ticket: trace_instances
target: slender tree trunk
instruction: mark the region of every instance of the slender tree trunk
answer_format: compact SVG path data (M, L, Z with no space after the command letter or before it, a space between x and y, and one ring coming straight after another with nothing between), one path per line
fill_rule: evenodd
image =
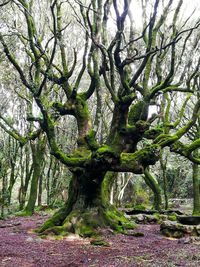
M199 166L197 164L193 163L193 215L200 215L200 198L199 181ZM200 115L198 118L198 126L197 131L195 135L195 140L199 139L200 137ZM193 153L194 157L199 157L199 149L196 149ZM199 94L198 95L199 97Z
M42 205L42 182L43 178L42 180L42 175L40 175L39 182L38 197L38 206L41 207Z
M22 210L23 210L25 203L25 199L26 195L24 183L24 170L23 155L23 148L21 148L20 163L20 167L21 169L20 174L20 178L21 182L19 192L19 205L20 205L19 209Z
M200 215L200 200L199 183L199 168L198 164L193 163L193 215ZM193 152L198 155L198 151Z
M167 155L165 159L164 160L164 156L163 149L161 150L160 163L162 171L163 180L164 188L163 187L164 193L165 205L165 209L167 210L169 206L168 205L168 187L167 174L166 176L167 172L166 173L167 169Z
M44 162L42 171L39 178L39 182L38 195L38 206L41 207L42 205L42 199L43 185L43 181L44 171L46 166L45 162Z
M27 205L25 209L26 213L31 214L33 214L37 197L38 189L38 182L41 175L42 167L43 166L44 154L46 143L46 136L41 136L40 138L39 136L38 142L35 146L35 144L31 144L32 151L33 169L33 173L31 183L30 194L29 199Z
M12 145L12 146L14 150L14 154L12 155L10 155L10 166L11 170L10 173L10 177L8 189L8 203L11 204L12 190L17 178L18 174L16 170L16 169L19 170L16 167L17 158L19 149L19 145L16 140L12 138L9 136L9 142L11 142L12 139Z
M146 183L152 190L154 194L154 203L153 208L159 211L161 210L162 203L161 190L159 185L157 181L151 174L147 168L146 167L144 174L145 174L144 177Z
M123 205L122 204L122 202L124 195L125 190L131 178L131 175L128 175L128 173L125 173L123 174L124 178L122 186L118 195L119 206Z
M53 159L53 156L50 156L50 161L47 174L46 180L46 184L47 198L47 204L49 207L51 203L50 194L50 185L51 175L51 171L54 157Z
M4 218L5 214L6 198L6 177L5 173L3 173L2 178L2 192L1 207L1 217Z
M52 177L50 189L49 195L50 197L50 206L53 207L56 201L57 197L57 192L56 192L58 188L57 189L58 185L58 179L60 174L61 174L58 170L59 166L60 167L57 160L55 159L54 158L54 163L52 173Z
M164 192L165 206L166 211L167 210L169 206L168 203L168 183L166 173L166 168L164 168L163 171L163 176L164 188Z
M111 196L112 192L114 189L113 190L113 185L115 181L118 177L118 173L116 172L107 172L105 178L102 183L102 192L103 200L106 204L107 203L113 204L113 196Z
M7 161L3 161L5 162L1 162L0 177L1 179L2 177L2 192L1 196L2 194L1 203L1 217L4 218L5 214L5 207L6 207L8 203L7 186L7 181L8 183L7 179L8 163Z
M12 190L15 183L15 164L13 163L11 163L11 169L10 178L8 190L9 195L8 198L8 203L11 204Z

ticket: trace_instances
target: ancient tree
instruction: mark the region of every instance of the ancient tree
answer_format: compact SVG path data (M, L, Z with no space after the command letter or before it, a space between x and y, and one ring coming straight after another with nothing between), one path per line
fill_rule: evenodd
M142 1L143 17L143 25L142 29L134 20L137 11L130 0L119 1L115 0L69 1L65 2L57 0L51 1L35 1L17 0L6 5L7 10L13 10L18 13L17 22L12 18L6 20L0 34L0 42L8 61L13 65L21 80L22 87L29 91L33 97L38 109L38 115L27 116L28 120L37 124L46 134L52 155L58 159L69 168L73 175L69 189L69 197L64 206L49 220L40 228L39 232L52 231L57 233L74 232L88 237L100 226L109 226L118 231L124 232L126 228L134 227L129 221L109 203L109 195L113 180L112 172L132 172L138 174L146 172L146 178L150 177L147 168L159 160L161 149L166 146L170 146L179 153L200 162L192 153L199 145L199 141L185 147L179 140L194 124L198 116L200 104L200 99L198 99L188 122L184 127L177 129L175 125L157 125L157 121L162 114L155 114L149 117L149 109L151 105L160 105L162 96L174 92L182 94L194 93L198 74L198 65L194 59L192 71L187 73L187 45L194 40L198 30L199 22L190 22L190 18L180 21L179 15L183 1L165 1L166 6L162 7L164 1L154 0L151 5ZM75 150L68 153L60 146L57 137L57 128L62 127L63 117L73 116L77 125L77 145ZM106 102L110 112L106 120L103 107ZM105 127L103 138L99 138L100 127ZM20 44L14 48L11 39L17 40ZM23 60L23 55L29 56L27 61ZM176 116L181 119L181 114ZM95 105L95 115L93 109Z

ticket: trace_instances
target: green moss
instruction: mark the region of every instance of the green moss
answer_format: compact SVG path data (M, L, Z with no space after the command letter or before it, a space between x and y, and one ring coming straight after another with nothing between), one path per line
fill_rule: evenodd
M91 218L89 214L84 214L83 218L85 222L93 228L96 229L99 225L99 223L95 220Z
M115 152L112 147L105 145L101 146L97 151L97 154L100 155L106 153L106 152L111 153L115 153Z
M111 206L108 210L104 211L103 217L104 215L105 224L110 226L112 229L122 233L126 233L125 229L133 229L135 228L135 224L131 222L125 217L123 213L118 211L119 210L115 210L115 208Z
M163 133L161 134L157 137L156 138L154 141L154 143L162 142L167 139L171 137L171 135L169 134L165 134Z
M99 145L96 141L95 137L95 133L92 129L85 138L87 143L89 147L89 148L93 150L94 149L98 149L99 147Z
M181 231L175 231L172 235L172 237L176 238L180 238L184 236L184 233Z
M130 125L134 125L138 120L143 120L145 121L147 117L148 109L148 108L147 104L143 101L139 101L131 107L128 115L128 122Z
M70 155L66 156L59 150L57 150L52 153L65 164L72 167L75 166L75 167L79 165L80 167L84 162L85 164L85 161L90 159L91 155L91 151L86 150L84 151L79 150L75 152L75 154Z
M62 103L58 101L55 101L52 105L52 107L58 111L62 114L64 110L64 107Z
M85 126L85 123L88 122L89 122L90 125L91 123L90 116L87 103L86 102L82 97L80 94L76 96L75 107L76 105L75 114L75 115L77 119L79 129L80 129Z
M91 155L91 151L85 148L85 147L81 147L77 149L74 154L71 155L73 160L73 158L85 157L87 158L87 157Z
M136 128L142 129L146 129L149 128L150 124L149 122L141 120L138 120L135 124Z
M132 208L134 206L130 203L126 203L125 208Z
M133 169L133 163L135 163L135 167L134 172L136 172L137 170L136 168L138 164L138 172L138 173L143 172L143 168L140 165L140 164L148 166L149 165L155 164L155 163L159 158L159 154L160 146L156 144L152 145L150 145L145 147L141 150L134 153L121 153L121 164L127 166L127 169Z
M55 235L51 237L53 238L53 239L61 241L59 240L63 240L63 236L59 235Z
M167 237L172 237L172 236L171 232L167 229L163 229L162 232L162 234L166 236Z
M45 231L45 230L50 228L50 229L56 225L54 224L53 220L49 219L51 220L46 221L38 230L38 233L41 233Z
M154 141L154 143L157 143L163 146L168 146L172 144L173 144L174 147L176 145L174 144L175 142L176 141L178 140L178 136L176 135L170 136L172 135L166 134L160 134Z
M159 213L155 213L152 215L154 215L157 221L157 224L160 224L162 222L162 218L161 218Z
M98 227L101 226L100 219L99 217L96 218L97 215L96 215L91 212L80 213L80 211L76 210L70 213L70 214L66 219L63 224L63 227L65 227L65 231L72 232L81 236L84 237L99 236L100 234L97 230Z
M154 129L150 129L146 131L145 130L144 137L145 138L150 139L154 139L155 138L159 135L162 134L163 130L162 128L152 128Z
M146 207L143 205L135 205L134 208L136 210L146 210Z
M121 153L121 164L127 166L125 167L128 167L126 168L131 170L133 168L134 161L135 163L137 159L137 163L144 155L143 151L138 151L134 153ZM143 170L140 165L139 163L138 165L138 173L143 172ZM135 170L136 168L136 166L134 166Z
M64 207L60 209L47 221L38 229L38 233L42 233L47 229L55 227L53 226L57 226L62 225L62 223L66 217L67 211L67 206L64 206Z
M42 232L44 236L45 235L49 234L55 237L56 236L65 236L69 234L68 229L64 226L55 226L50 228L49 228Z
M91 237L96 235L96 233L91 225L83 224L82 224L79 229L78 232L79 235L83 237Z
M107 172L105 176L101 185L101 196L102 204L105 205L108 203L109 203L110 197L110 192L113 184L118 175L117 173L113 172Z
M13 215L18 216L25 217L26 216L30 216L34 214L32 212L22 211L21 211L16 213Z
M172 221L176 221L177 219L175 215L170 215L172 216L168 216L168 219Z

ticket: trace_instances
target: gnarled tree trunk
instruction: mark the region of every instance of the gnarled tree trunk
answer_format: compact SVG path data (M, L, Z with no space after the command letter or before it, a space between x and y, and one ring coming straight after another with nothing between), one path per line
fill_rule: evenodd
M120 212L113 206L109 202L110 183L112 184L113 175L109 171L105 176L105 172L91 172L88 170L77 170L73 172L73 177L70 184L69 191L69 195L68 199L63 207L39 229L39 233L47 233L52 232L56 234L65 234L69 232L75 233L85 237L95 235L98 233L98 227L108 226L120 232L125 232L125 228L134 228L134 224L129 222L124 216L124 214Z

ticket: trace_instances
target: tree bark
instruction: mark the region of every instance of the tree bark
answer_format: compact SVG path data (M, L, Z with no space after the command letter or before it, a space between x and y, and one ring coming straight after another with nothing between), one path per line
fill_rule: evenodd
M163 187L164 192L165 206L166 211L168 208L168 184L166 171L167 169L167 155L164 159L164 155L163 151L164 152L162 148L160 158L160 163L162 171L163 179L164 189Z
M198 164L193 163L193 215L200 215L200 200L199 183L199 168ZM199 152L194 152L197 153Z
M31 183L30 194L29 199L27 205L25 209L26 213L31 214L33 214L37 197L38 190L38 186L39 178L40 178L43 164L42 163L44 158L44 154L46 143L46 138L45 136L41 136L39 139L37 144L31 144L32 151L33 167L33 173Z
M161 210L162 203L161 190L159 185L155 178L154 178L148 170L146 167L144 174L145 174L144 177L146 183L152 190L154 194L154 203L153 208L159 211Z
M7 204L7 176L8 163L6 161L2 163L1 164L1 168L0 173L1 171L0 175L2 179L2 191L1 198L2 196L1 201L1 217L4 218L5 214L5 208Z

